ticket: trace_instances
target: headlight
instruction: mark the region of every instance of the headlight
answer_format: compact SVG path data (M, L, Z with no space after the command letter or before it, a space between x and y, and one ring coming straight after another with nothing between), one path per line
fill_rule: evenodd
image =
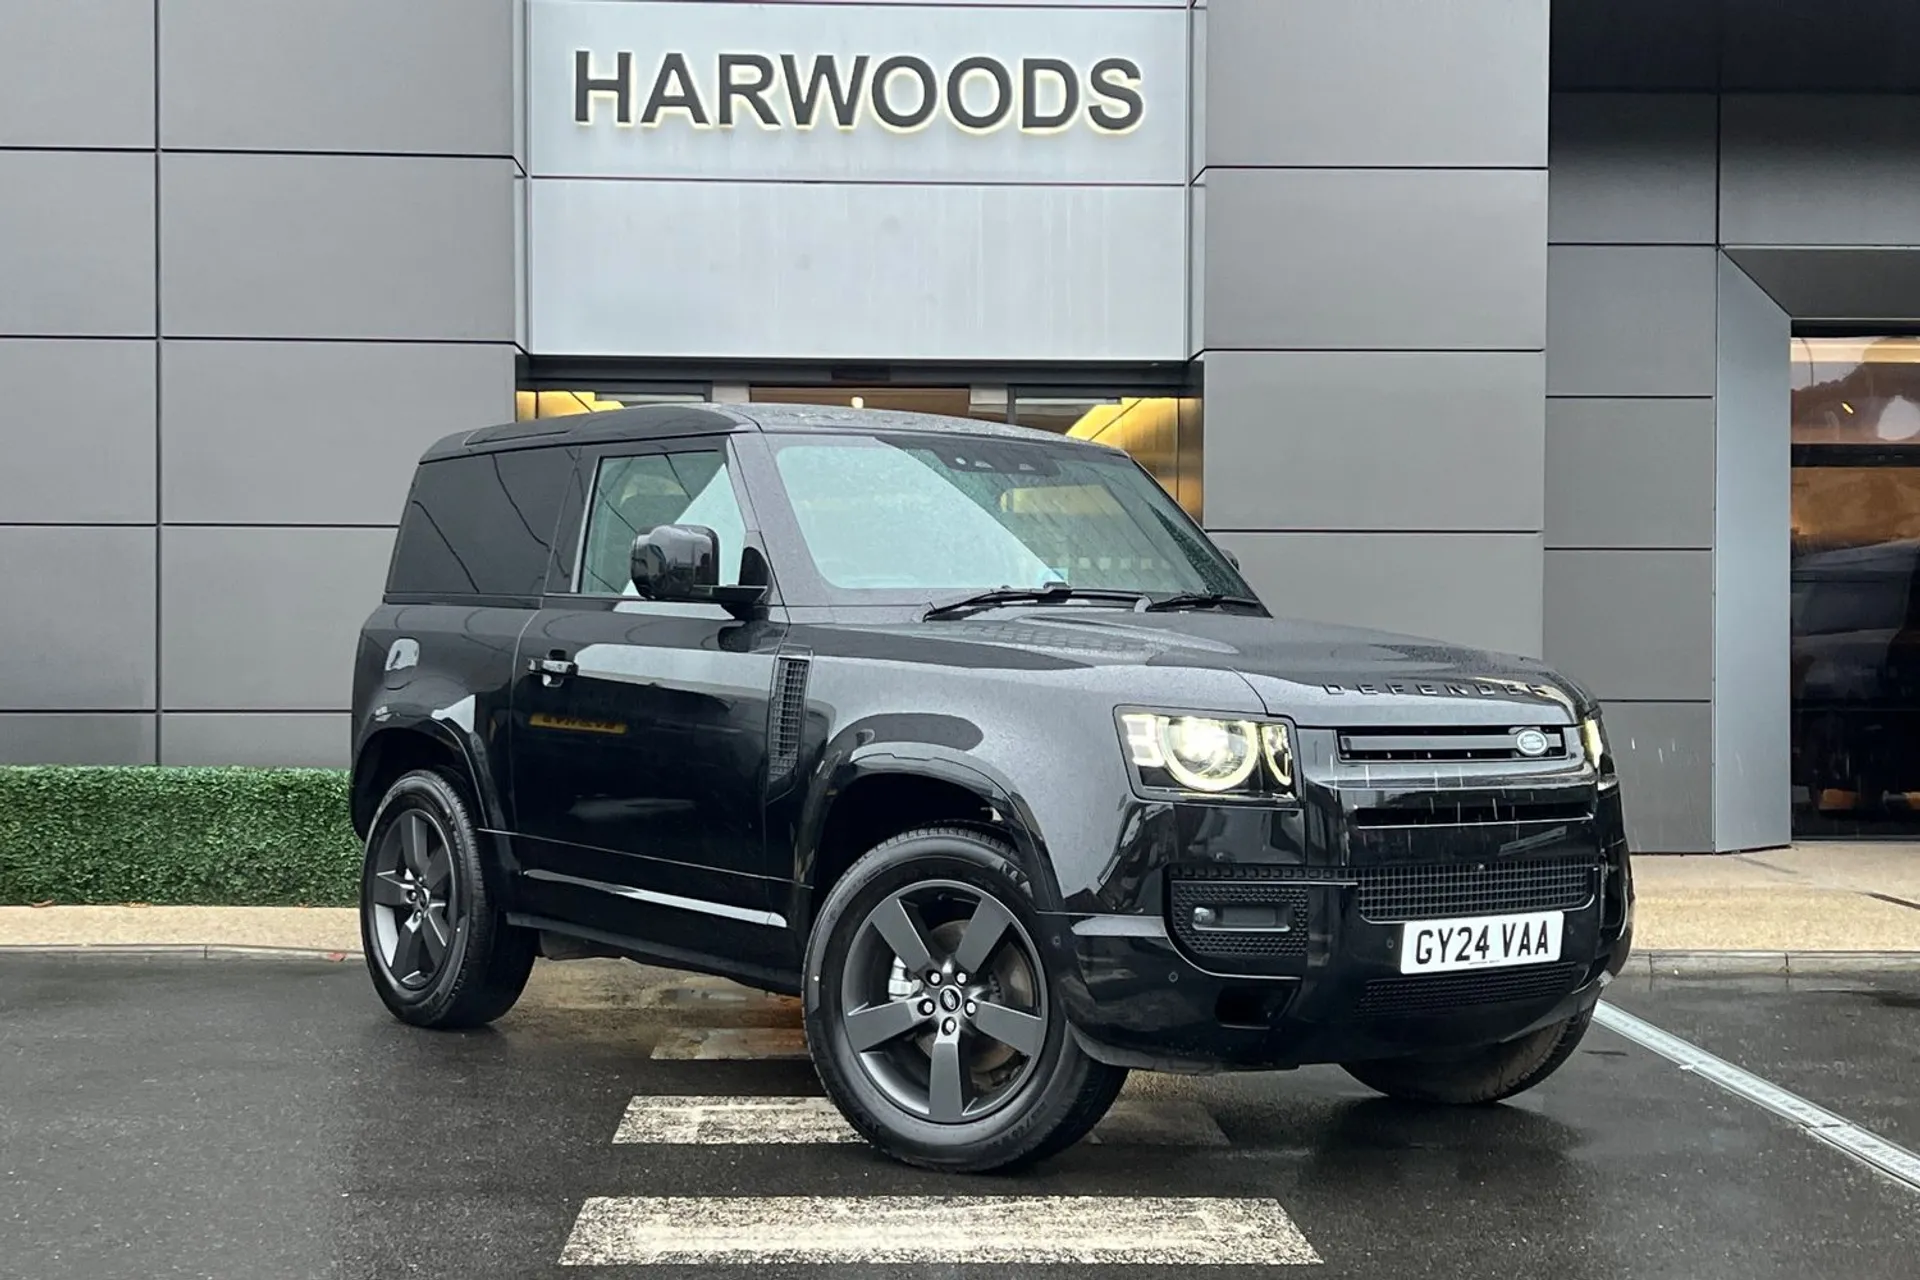
M1283 723L1145 712L1126 712L1120 717L1127 753L1142 785L1148 789L1197 791L1204 794L1291 794L1293 765L1289 733Z
M1587 759L1594 764L1595 768L1604 772L1612 772L1613 765L1601 720L1597 714L1582 721L1580 728L1583 751Z

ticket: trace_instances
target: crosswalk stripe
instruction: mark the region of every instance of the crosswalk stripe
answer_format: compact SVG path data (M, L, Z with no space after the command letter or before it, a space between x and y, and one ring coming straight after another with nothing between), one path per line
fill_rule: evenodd
M731 1027L719 1028L682 1027L671 1029L661 1036L650 1055L655 1060L807 1060L809 1056L803 1029L796 1027Z
M935 1264L1276 1265L1320 1263L1321 1259L1276 1200L1260 1199L1062 1196L865 1197L597 1197L586 1200L560 1256L560 1265L757 1264Z
M637 1096L631 1099L612 1140L617 1144L713 1145L736 1144L821 1144L861 1142L861 1138L826 1097L694 1096ZM1151 1145L1189 1147L1217 1147L1229 1145L1225 1135L1207 1109L1190 1101L1123 1098L1117 1101L1086 1141L1098 1145Z
M612 1140L617 1144L809 1144L853 1142L861 1140L828 1099L816 1097L636 1096L630 1102Z

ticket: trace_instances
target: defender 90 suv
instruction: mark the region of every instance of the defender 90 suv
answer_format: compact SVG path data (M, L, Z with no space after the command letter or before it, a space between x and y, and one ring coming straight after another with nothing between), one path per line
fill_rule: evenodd
M537 957L625 956L796 996L823 1089L862 1136L898 1160L958 1172L1007 1168L1064 1150L1094 1128L1133 1069L1193 1072L1335 1063L1383 1094L1438 1103L1487 1104L1538 1084L1570 1057L1632 942L1633 894L1617 778L1596 704L1580 687L1534 662L1392 635L1276 620L1225 552L1124 452L1018 427L924 416L751 404L646 407L497 426L443 439L421 458L400 523L384 599L364 625L355 673L353 821L366 846L361 917L370 978L393 1015L424 1028L475 1027L513 1006Z

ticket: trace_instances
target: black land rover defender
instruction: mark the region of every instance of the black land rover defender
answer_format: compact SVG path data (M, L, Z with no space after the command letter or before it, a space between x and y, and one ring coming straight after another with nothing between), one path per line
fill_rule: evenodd
M371 980L395 1016L425 1027L473 1026L501 1016L518 998L535 956L625 955L801 996L808 1040L824 1089L863 1136L900 1160L953 1171L1003 1168L1063 1150L1095 1126L1131 1068L1182 1071L1336 1063L1387 1095L1445 1103L1488 1103L1536 1085L1569 1057L1631 945L1633 894L1615 770L1592 698L1537 663L1401 637L1274 620L1224 552L1126 454L1092 443L979 422L845 410L705 405L643 408L498 426L444 439L423 456L401 520L384 600L364 625L355 675L353 820L367 847L361 915Z

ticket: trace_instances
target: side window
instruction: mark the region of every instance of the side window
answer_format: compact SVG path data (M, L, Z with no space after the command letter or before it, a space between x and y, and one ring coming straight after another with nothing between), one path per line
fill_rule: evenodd
M397 534L388 585L389 593L453 598L477 596L538 597L542 592L561 502L573 470L574 457L568 449L548 447L447 458L424 463L417 470Z
M711 528L718 537L720 550L719 579L723 585L739 584L745 527L735 496L724 451L708 450L605 458L599 465L588 519L579 589L583 594L633 594L629 565L634 538L661 524L689 524Z

